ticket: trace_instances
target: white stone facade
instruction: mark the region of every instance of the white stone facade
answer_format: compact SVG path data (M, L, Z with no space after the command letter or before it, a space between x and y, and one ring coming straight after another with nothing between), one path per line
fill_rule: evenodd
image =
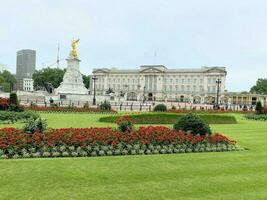
M67 59L67 68L63 78L63 82L60 85L55 91L56 94L79 94L83 95L84 94L88 94L88 90L84 85L82 75L79 69L79 64L80 60L76 58L70 57Z
M218 85L215 81L219 79L221 83L219 86L219 100L222 104L224 98L225 86L225 81L227 72L225 67L203 67L196 69L197 68L189 69L191 68L183 69L168 69L164 66L160 65L150 65L146 66L141 66L139 70L121 70L113 68L110 69L104 68L93 69L93 76L97 77L96 84L96 91L97 95L105 94L107 90L111 89L118 96L123 96L130 100L135 100L140 101L144 100L153 101L176 101L181 102L204 103L215 103L217 94ZM95 87L91 84L91 91Z
M34 83L33 79L29 78L23 78L23 91L30 91L30 92L34 90L33 83Z

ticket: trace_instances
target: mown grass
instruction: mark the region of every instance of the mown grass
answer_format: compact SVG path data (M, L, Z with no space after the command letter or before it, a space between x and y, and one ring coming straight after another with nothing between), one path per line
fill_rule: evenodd
M242 115L235 115L239 124L223 125L212 125L213 130L217 131L234 139L242 146L250 150L238 152L175 154L143 156L128 156L112 157L80 158L34 159L8 160L0 160L0 199L94 199L107 200L114 199L200 199L206 200L212 199L253 199L257 200L262 199L267 199L266 181L267 177L267 122L243 120ZM72 119L68 116L57 115L48 121L56 126L62 125L69 126L80 121L81 125L106 124L98 122L100 116L94 115L88 119L88 115L83 116L91 122L86 122L85 119L76 120L74 114ZM56 124L57 119L62 122ZM76 115L76 117L81 117L81 115ZM63 121L67 119L73 121ZM115 124L108 124L112 126Z
M116 124L108 123L103 123L99 122L99 118L105 116L111 116L108 114L99 114L79 113L62 113L56 112L58 113L46 112L39 112L40 115L42 119L45 119L47 123L49 128L67 128L71 127L76 128L97 127L106 127L106 126L110 127L114 127L115 125ZM22 123L17 123L13 124L0 124L0 128L8 126L9 127L15 127L20 128L24 126L24 124Z
M178 113L180 114L168 113L147 113L145 114L140 114L136 115L136 114L129 115L134 121L135 124L174 124L180 118L186 114ZM216 114L218 115L212 114L198 114L206 123L211 124L236 124L237 122L234 116L228 115ZM116 123L116 121L119 116L105 116L107 117L102 117L98 120L101 122Z

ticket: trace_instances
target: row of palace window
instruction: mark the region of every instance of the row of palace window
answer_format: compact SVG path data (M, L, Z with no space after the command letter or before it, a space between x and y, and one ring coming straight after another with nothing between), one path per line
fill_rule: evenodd
M182 78L183 79L166 79L165 77L164 82L166 84L203 84L203 78L199 79L193 78L195 79L189 79L191 78L186 79ZM129 83L135 84L139 84L139 79L137 78L132 79L128 78L129 79L119 78L112 78L114 79L109 78L108 81L109 83L113 82L114 83L126 83L131 84ZM217 78L215 77L211 78L208 78L208 84L216 84L216 82ZM104 82L104 78L100 78L99 77L98 82Z
M194 86L185 85L187 86L183 85L179 86L180 85L174 85L176 86L170 85L168 86L164 85L163 87L163 91L173 92L177 91L188 92L204 92L204 88L201 84L201 86L192 85ZM126 85L114 84L110 84L110 88L116 91L117 90L127 91L132 90L139 90L139 89L143 90L143 87L142 89L137 85ZM208 86L207 88L207 92L211 93L215 93L216 91L216 86ZM96 89L98 90L102 90L106 89L103 84L96 84Z
M174 78L172 79L179 78L189 78L189 77L193 79L194 78L199 78L203 76L201 75L166 75L164 76L163 77L168 79L169 77L169 79ZM138 74L134 75L109 75L109 78L126 78L124 79L131 78L138 78L141 76ZM145 75L144 75L142 76L147 76ZM156 76L158 77L157 74ZM161 77L163 76L161 76L159 76Z

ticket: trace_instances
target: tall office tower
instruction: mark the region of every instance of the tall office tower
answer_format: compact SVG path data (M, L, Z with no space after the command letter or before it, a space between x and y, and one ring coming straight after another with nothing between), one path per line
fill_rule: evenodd
M24 79L31 79L33 74L35 70L36 64L36 52L35 50L25 49L17 52L17 64L16 68L17 86L17 90L23 90L23 85Z

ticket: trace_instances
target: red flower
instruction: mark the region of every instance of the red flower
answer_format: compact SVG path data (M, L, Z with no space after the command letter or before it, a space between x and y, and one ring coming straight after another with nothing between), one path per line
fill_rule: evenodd
M173 130L163 126L150 126L146 127L140 127L138 130L130 132L118 132L117 130L109 128L73 128L51 129L42 133L26 134L19 130L14 128L6 128L0 129L0 149L4 150L13 149L17 150L31 147L40 148L44 146L48 146L52 147L64 145L69 146L80 146L82 147L95 144L116 146L120 143L127 144L165 144L176 143L185 144L189 143L194 145L200 143L214 143L235 144L236 142L220 134L216 133L215 135L207 136L203 136L190 134L180 131Z

